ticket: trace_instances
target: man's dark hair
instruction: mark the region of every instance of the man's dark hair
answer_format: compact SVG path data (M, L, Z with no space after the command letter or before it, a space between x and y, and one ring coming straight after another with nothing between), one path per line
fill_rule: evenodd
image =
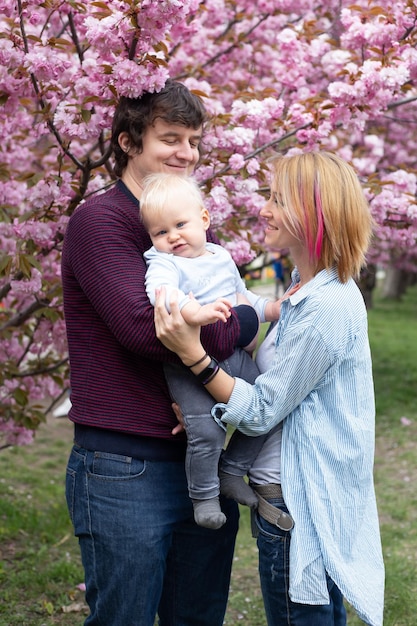
M119 178L128 164L128 155L119 147L118 138L122 132L128 133L132 145L139 153L143 150L142 138L145 131L158 117L168 123L180 125L190 128L197 129L204 125L207 119L207 114L202 100L181 83L169 78L161 92L147 92L138 98L121 97L120 101L115 110L112 127L111 145L115 156L114 172Z

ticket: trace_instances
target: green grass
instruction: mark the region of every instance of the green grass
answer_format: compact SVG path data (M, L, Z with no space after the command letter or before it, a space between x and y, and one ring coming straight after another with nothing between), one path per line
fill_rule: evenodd
M417 290L414 286L399 304L378 300L375 308L369 312L369 323L375 384L377 416L377 438L376 445L375 478L379 507L386 573L386 591L385 626L410 626L417 622L417 500L417 360L416 356L417 340Z
M64 480L67 457L71 445L72 429L67 419L50 419L46 425L42 425L33 445L23 448L9 448L0 453L0 626L81 626L86 615L82 592L77 587L83 578L77 543L73 536L64 500ZM386 601L384 626L411 626L417 622L417 454L417 357L417 286L411 289L400 303L381 300L376 296L374 309L369 312L369 330L373 357L377 412L375 479L379 507L386 573ZM266 626L257 574L257 552L255 542L251 536L248 510L242 507L240 528L235 556L226 625ZM349 626L358 626L363 623L350 611Z
M74 625L83 623L79 615L74 620L74 613L65 614L61 607L67 607L77 600L82 602L82 595L75 587L83 580L78 551L65 506L64 493L65 465L71 439L71 428L67 420L54 420L41 428L34 445L23 448L9 448L0 453L0 585L1 591L0 614L0 626L28 626L58 624Z
M372 350L373 364L376 392L376 404L379 428L390 430L393 419L395 425L398 415L403 416L416 410L417 371L416 362L417 340L417 292L415 286L405 297L401 303L379 300L375 308L369 311L369 332Z

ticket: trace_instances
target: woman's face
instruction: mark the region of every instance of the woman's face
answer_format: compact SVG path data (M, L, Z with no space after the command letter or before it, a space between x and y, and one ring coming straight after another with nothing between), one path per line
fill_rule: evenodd
M260 212L260 216L266 221L265 230L265 244L269 249L276 250L290 248L290 249L300 245L301 242L289 231L284 222L284 212L281 198L278 191L272 188L270 198Z

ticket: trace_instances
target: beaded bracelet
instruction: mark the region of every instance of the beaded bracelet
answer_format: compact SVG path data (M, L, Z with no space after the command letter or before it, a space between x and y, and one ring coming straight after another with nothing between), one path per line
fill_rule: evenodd
M218 372L220 368L218 361L212 357L210 363L203 371L196 375L197 380L204 385L208 384L215 376Z

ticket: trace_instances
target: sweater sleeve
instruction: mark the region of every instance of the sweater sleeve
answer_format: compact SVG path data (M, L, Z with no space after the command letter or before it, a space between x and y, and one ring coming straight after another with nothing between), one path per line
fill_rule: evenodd
M132 208L104 203L98 197L95 201L75 212L70 220L65 237L65 254L69 261L74 278L79 287L80 304L83 304L82 297L86 299L85 307L91 305L96 312L98 317L109 329L119 343L132 352L151 358L161 359L164 352L156 338L153 325L153 311L144 289L144 282L146 267L140 248L141 244L138 219L136 224Z

